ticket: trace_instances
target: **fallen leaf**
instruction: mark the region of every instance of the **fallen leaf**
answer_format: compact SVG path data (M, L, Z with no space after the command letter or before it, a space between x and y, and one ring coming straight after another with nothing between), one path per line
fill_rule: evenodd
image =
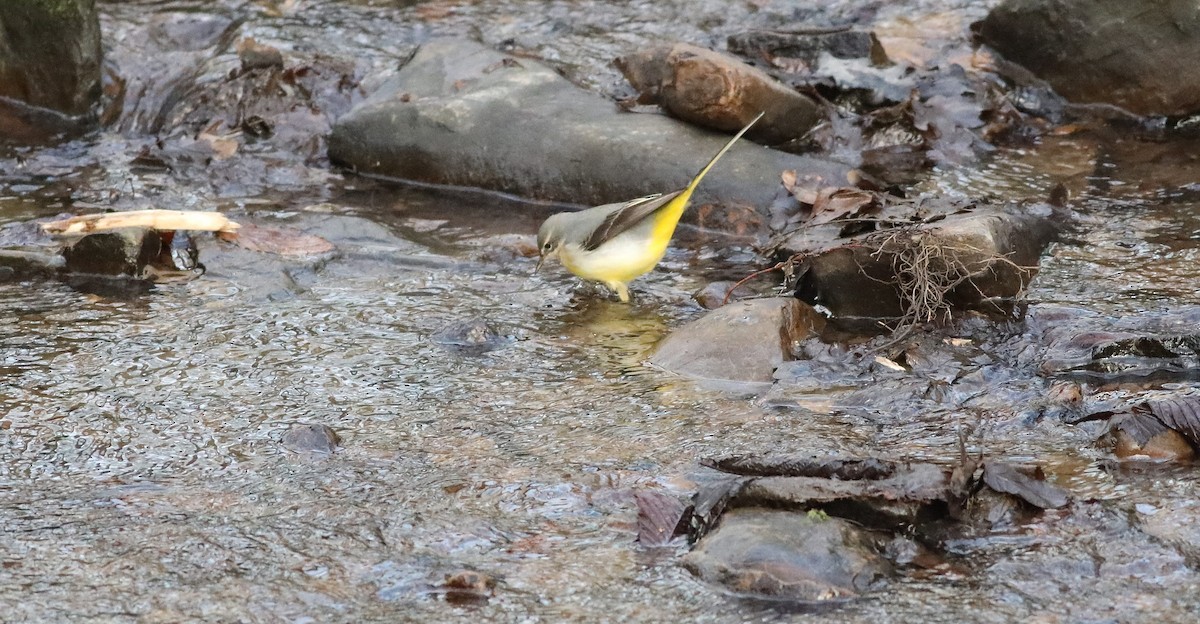
M773 476L806 477L842 480L878 480L891 477L900 467L893 462L875 458L857 459L832 456L813 456L798 454L768 454L764 455L740 455L701 460L701 464L728 473L743 476Z
M239 142L231 137L236 135L217 135L203 132L197 136L197 140L208 144L213 152L213 157L217 160L225 160L235 155L239 148Z
M800 177L795 170L785 170L781 175L781 181L786 191L803 204L813 205L817 200L820 190L826 186L822 177L811 174Z
M333 252L336 248L332 243L318 236L306 234L291 228L268 227L245 224L234 234L223 234L221 238L248 250L288 256L313 256Z
M638 508L637 526L638 530L637 542L645 546L661 546L669 543L676 534L685 511L685 505L675 497L665 493L651 490L640 490L635 493L635 498Z
M1195 450L1184 435L1168 427L1152 414L1135 412L1115 415L1111 420L1109 433L1114 443L1114 452L1119 459L1127 460L1172 461L1187 461L1195 458Z
M1166 426L1180 433L1193 445L1200 445L1200 398L1192 397L1146 402L1142 409L1147 410Z
M781 180L784 187L789 193L793 193L797 182L797 172L794 170L784 170L781 174Z
M879 210L879 205L874 194L860 189L829 187L821 190L812 205L812 214L809 223L813 225L823 224L839 219L858 217Z
M1041 469L1023 470L1011 464L989 461L984 464L983 480L992 490L1016 496L1037 507L1044 509L1064 507L1069 501L1069 493L1064 489L1045 481Z
M907 370L901 365L890 359L883 356L875 356L874 361L885 368L895 371L902 372L907 372Z

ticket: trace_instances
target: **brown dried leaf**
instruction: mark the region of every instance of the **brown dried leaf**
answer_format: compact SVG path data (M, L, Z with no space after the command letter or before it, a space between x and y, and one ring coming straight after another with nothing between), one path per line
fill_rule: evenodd
M637 520L638 534L637 541L644 546L661 546L669 543L676 534L685 511L685 505L675 497L665 493L651 490L643 490L635 492L635 498L638 508L638 516Z
M437 589L444 597L446 601L454 604L471 605L486 603L495 593L496 579L487 574L472 570L460 570L445 575L443 582Z
M1168 427L1152 414L1140 412L1118 414L1112 417L1110 428L1110 434L1114 443L1114 452L1121 460L1136 459L1155 461L1186 461L1195 457L1195 451L1182 434Z
M789 193L794 193L795 188L797 181L797 172L794 170L784 170L781 174L781 180L784 187Z
M280 50L272 46L258 43L253 37L245 37L236 44L235 49L242 64L242 68L247 71L256 69L275 68L282 68L284 63L282 54Z
M1064 489L1045 481L1041 469L1023 470L1011 464L989 461L984 464L983 480L992 490L1016 496L1035 506L1043 509L1064 507L1069 501L1069 493Z
M809 221L810 225L818 225L844 218L854 218L879 210L879 205L874 194L860 189L829 187L821 190L812 205L812 215Z
M1143 407L1160 420L1163 424L1180 433L1193 445L1200 445L1200 397L1183 397L1182 398L1148 402Z
M795 170L784 170L781 175L781 181L788 193L804 204L812 205L817 200L819 191L824 187L824 180L819 176L811 174L800 177Z
M217 160L224 160L229 158L236 154L239 148L239 144L237 140L229 137L217 135L206 132L202 132L197 138L197 140L208 144L213 152L213 157Z
M246 224L235 234L221 236L226 240L248 250L290 256L311 256L329 253L335 250L334 245L325 239L289 228L266 227Z

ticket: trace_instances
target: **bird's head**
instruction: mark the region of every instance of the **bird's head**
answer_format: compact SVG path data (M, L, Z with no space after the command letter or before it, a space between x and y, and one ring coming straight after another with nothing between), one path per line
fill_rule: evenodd
M537 240L539 259L535 273L546 260L557 256L563 241L564 233L561 213L549 217L539 229Z

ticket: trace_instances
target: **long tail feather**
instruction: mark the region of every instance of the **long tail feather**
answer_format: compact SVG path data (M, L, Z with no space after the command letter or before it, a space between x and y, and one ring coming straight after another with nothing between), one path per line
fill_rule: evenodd
M692 180L685 190L684 195L690 197L704 177L722 156L757 122L763 117L765 113L760 113L736 134L699 172Z

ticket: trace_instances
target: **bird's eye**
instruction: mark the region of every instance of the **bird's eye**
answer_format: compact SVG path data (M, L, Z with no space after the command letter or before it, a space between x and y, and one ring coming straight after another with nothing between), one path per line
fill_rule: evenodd
M552 247L552 243L548 242L543 245L543 250L545 251L549 251Z

